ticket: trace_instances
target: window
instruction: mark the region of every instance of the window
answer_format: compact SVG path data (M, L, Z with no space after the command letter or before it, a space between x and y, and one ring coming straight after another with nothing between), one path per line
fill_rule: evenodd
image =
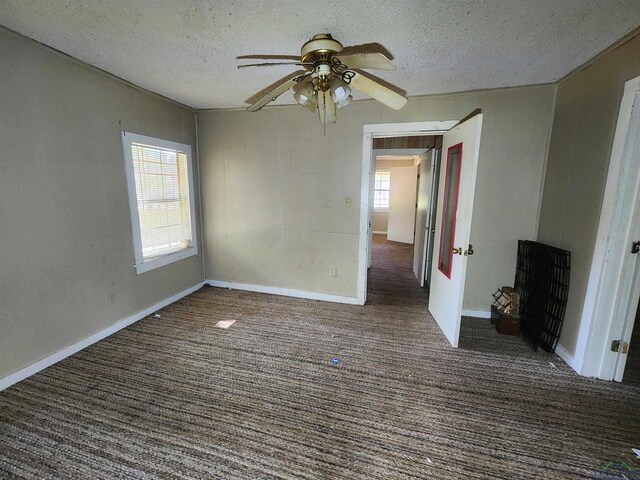
M448 152L444 192L444 201L442 217L442 222L438 268L447 278L451 278L451 274L453 259L453 252L455 237L461 168L462 152L462 142L449 148Z
M132 226L136 269L139 274L196 254L197 250L192 172L191 146L122 131L122 140L125 159Z
M385 211L389 209L390 171L375 171L374 190L374 210Z

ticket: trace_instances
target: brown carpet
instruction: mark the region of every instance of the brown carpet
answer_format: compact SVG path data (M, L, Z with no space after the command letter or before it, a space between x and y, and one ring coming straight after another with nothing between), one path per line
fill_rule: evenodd
M61 478L390 479L415 478L444 479L526 479L635 478L640 461L633 459L631 447L640 447L640 388L578 377L555 356L532 353L518 338L498 336L486 320L466 319L462 331L462 348L451 349L426 311L427 300L411 273L411 248L377 239L367 306L349 306L207 287L160 311L161 318L148 318L0 393L0 476L4 478ZM237 320L227 331L213 327L218 320Z

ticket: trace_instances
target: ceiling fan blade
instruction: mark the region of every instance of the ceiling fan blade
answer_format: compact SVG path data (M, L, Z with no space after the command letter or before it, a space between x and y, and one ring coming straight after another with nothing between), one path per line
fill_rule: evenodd
M247 108L247 111L254 112L259 110L269 103L277 99L282 94L297 84L297 79L305 73L303 72L297 72L292 76L286 77L271 87L266 94Z
M332 99L329 91L324 92L318 92L318 103L317 107L321 124L324 125L335 123L336 119L336 107Z
M309 63L303 63L299 61L297 62L274 62L264 63L252 64L238 65L238 69L242 68L251 67L265 67L269 66L288 65L296 65L300 66L305 65L312 65Z
M248 59L265 60L286 60L299 61L301 60L300 56L296 55L243 55L235 57L240 60Z
M351 68L369 69L378 70L395 71L397 68L384 54L375 52L377 53L368 53L338 54L334 56L334 57L339 59L343 64Z
M355 74L351 80L349 85L359 91L373 98L387 106L395 110L399 110L403 108L408 101L406 97L397 93L383 85L355 71Z

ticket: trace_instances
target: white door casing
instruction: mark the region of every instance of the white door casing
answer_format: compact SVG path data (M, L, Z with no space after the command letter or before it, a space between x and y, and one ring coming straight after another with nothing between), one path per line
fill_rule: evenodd
M619 354L611 351L611 340L629 341L632 325L627 321L629 312L638 305L628 305L630 297L623 293L626 289L628 293L629 278L635 276L635 259L630 253L630 240L640 240L633 237L633 213L640 201L640 171L638 167L640 156L640 76L626 82L611 152L596 242L583 309L578 336L573 355L564 351L562 344L558 345L557 350L562 358L581 375L592 376L607 380L620 379L624 363L620 363Z
M427 244L426 225L427 227L428 209L430 204L431 186L430 176L431 174L431 153L425 153L421 158L419 168L418 195L416 216L415 235L413 270L415 276L419 282L421 287L424 285L424 267L425 255Z
M437 199L439 180L439 170L440 164L439 159L441 149L433 149L431 154L430 200L425 235L426 237L424 267L422 274L422 279L421 286L425 283L429 286L430 282L432 262L435 227L435 218L437 210Z
M436 216L432 271L429 301L429 310L445 335L454 348L458 345L467 262L469 258L466 254L470 243L470 234L480 142L480 136L482 124L482 114L477 114L444 134L438 193L438 211ZM445 222L445 232L443 236L443 210L448 210L452 222ZM452 248L461 248L461 254L453 254ZM447 242L448 232L452 241Z
M415 220L416 204L417 180L417 166L412 166L390 167L390 178L389 205L387 235L388 240L411 244L414 243Z
M370 206L368 209L368 231L367 236L368 240L367 265L367 269L371 267L372 263L372 255L373 233L374 209L373 203L375 188L375 177L376 155L374 155L373 150L370 151L371 159L370 161L373 166L373 171L370 176L369 181L369 190Z
M618 188L617 208L611 219L610 250L611 255L619 258L609 260L609 266L617 265L620 270L611 270L610 275L617 271L617 277L607 284L616 298L613 304L611 326L607 337L601 370L599 374L600 378L622 381L627 358L622 345L630 343L636 312L640 298L640 289L639 254L631 253L632 242L640 240L640 175L638 168L640 161L640 107L640 92L636 92L634 99L634 107L630 120L624 148L624 163L622 167L622 183ZM610 347L614 340L620 341L621 346L617 352L613 352ZM617 242L619 248L614 248Z
M370 213L373 208L373 196L371 190L371 178L375 172L375 164L373 152L373 139L379 137L388 137L426 135L441 135L459 122L455 120L440 120L438 121L413 122L378 124L368 124L363 126L362 160L361 173L361 190L358 261L357 299L359 304L364 304L366 300L368 260L371 249L371 239L369 223L371 218ZM388 152L379 152L383 154Z
M631 344L631 338L636 317L637 310L640 299L640 261L639 257L640 253L632 254L630 247L625 253L625 266L626 274L623 275L621 288L620 315L624 315L624 324L621 330L617 336L621 340L618 352L614 353L615 357L615 368L613 380L617 381L622 381L628 356L628 350L622 346ZM627 244L631 247L632 242L640 240L640 205L636 202L636 211L634 217L634 225L632 229L632 234Z

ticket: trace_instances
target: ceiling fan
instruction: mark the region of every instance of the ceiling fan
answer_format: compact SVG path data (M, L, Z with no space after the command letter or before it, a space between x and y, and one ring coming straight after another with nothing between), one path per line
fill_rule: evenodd
M284 78L268 89L264 95L248 107L248 111L257 111L276 99L286 91L292 88L294 97L297 103L313 112L317 111L322 125L335 123L337 109L347 106L352 99L351 88L355 89L377 100L392 109L399 110L407 104L407 98L375 80L363 74L360 69L396 71L396 67L384 53L353 47L346 48L329 34L318 34L302 46L300 56L263 55L249 55L238 57L238 59L291 60L287 62L273 62L241 65L237 68L283 65L297 65L305 68Z

